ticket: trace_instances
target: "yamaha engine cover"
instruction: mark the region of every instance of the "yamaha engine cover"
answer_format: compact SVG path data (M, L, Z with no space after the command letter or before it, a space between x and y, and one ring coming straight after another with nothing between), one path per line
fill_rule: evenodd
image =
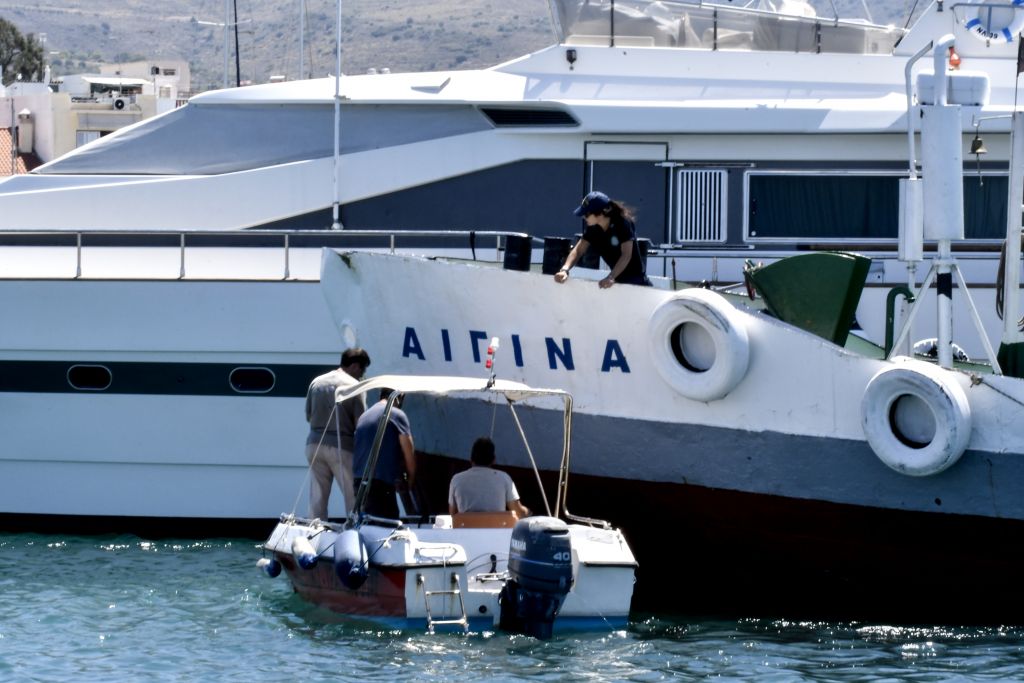
M521 633L540 638L551 638L554 621L573 583L572 551L569 530L564 521L550 517L530 517L517 522L512 533L508 566L510 579L503 588L500 598L500 626L503 630Z

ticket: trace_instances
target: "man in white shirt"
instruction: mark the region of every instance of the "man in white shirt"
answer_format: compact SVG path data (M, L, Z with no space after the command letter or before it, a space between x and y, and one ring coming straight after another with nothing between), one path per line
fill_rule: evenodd
M496 460L494 443L488 438L482 437L475 441L472 447L470 459L472 464L471 468L455 475L451 481L449 493L449 510L452 515L467 512L494 512L507 510L515 512L519 518L529 516L529 510L521 504L517 490L510 476L506 473L492 468Z
M366 351L358 347L348 349L342 354L340 368L313 379L308 389L305 408L306 419L310 426L306 444L306 456L311 468L309 517L327 520L329 499L333 481L337 481L343 493L346 515L350 514L354 501L353 468L354 433L357 420L366 409L364 396L349 399L335 407L335 393L338 387L352 385L361 380L371 361Z

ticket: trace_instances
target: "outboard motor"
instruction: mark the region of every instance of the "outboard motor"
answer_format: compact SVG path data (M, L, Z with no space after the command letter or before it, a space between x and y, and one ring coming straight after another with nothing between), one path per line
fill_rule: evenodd
M517 521L512 533L508 566L510 579L503 588L500 597L500 628L506 631L526 634L542 639L551 638L554 621L573 582L572 552L569 530L565 522L557 518L538 516Z

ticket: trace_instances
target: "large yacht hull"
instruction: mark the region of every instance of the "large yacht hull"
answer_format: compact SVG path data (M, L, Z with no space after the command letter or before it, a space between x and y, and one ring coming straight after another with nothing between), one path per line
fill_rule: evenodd
M0 289L4 323L0 335L0 516L7 527L190 533L201 519L238 523L261 535L282 509L305 513L304 396L311 377L337 365L342 344L325 308L318 282L304 278L300 266L288 281L250 267L245 250L232 250L225 271L239 278L219 280L161 278L150 262L150 278L98 279L86 260L86 278L6 280ZM123 259L145 270L146 250ZM344 510L337 495L335 513Z

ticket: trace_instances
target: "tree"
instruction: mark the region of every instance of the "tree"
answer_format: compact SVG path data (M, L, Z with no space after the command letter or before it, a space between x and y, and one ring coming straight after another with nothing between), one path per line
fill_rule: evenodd
M44 73L45 61L42 46L34 34L23 35L14 24L0 17L0 74L3 84L7 85L16 80L18 76L27 81L40 79Z

